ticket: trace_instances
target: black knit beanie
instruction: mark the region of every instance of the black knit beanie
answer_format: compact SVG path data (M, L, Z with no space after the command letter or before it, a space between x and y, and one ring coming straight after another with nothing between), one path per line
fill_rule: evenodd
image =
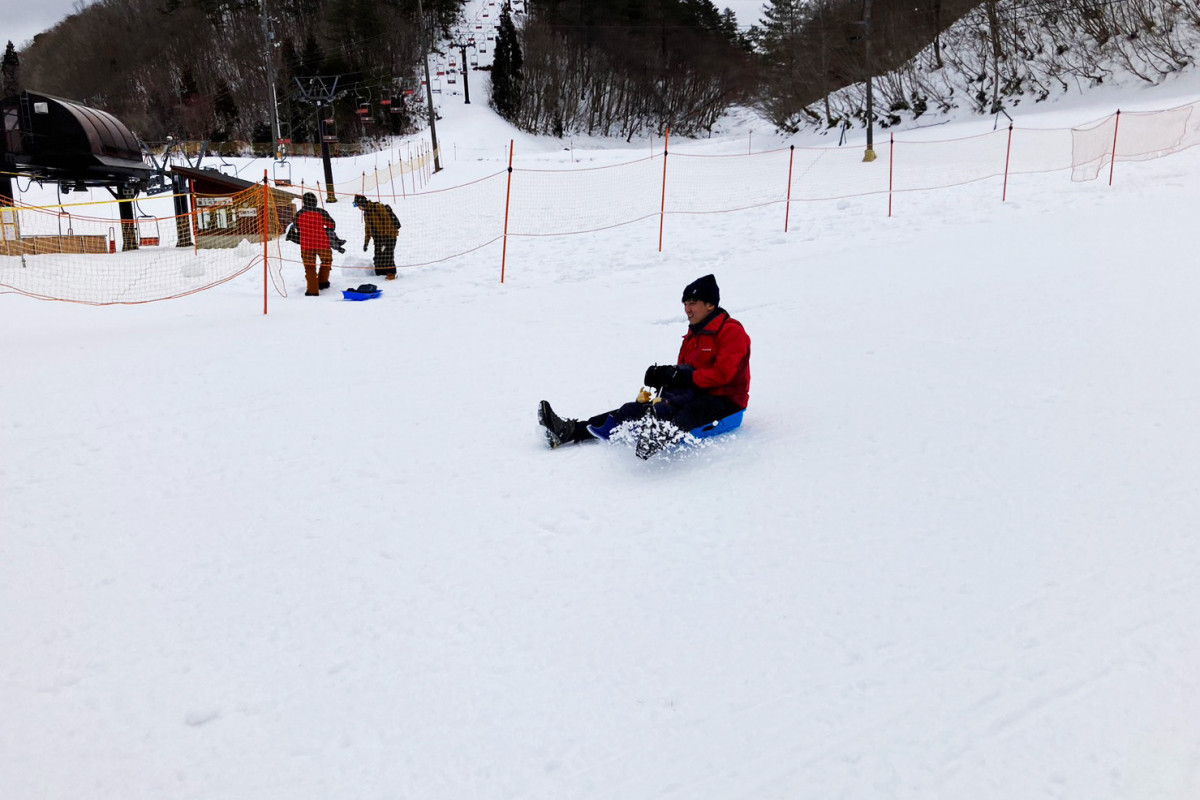
M719 306L719 290L714 274L708 274L689 284L683 291L682 302L693 301L699 301L709 303L715 306Z

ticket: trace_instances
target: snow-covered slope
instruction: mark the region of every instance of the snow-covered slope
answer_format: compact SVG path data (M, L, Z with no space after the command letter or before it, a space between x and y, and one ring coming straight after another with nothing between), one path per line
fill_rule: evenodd
M1002 205L994 182L909 196L892 219L880 197L799 206L788 235L773 211L672 218L661 255L656 221L583 237L510 239L506 283L498 283L500 244L448 263L406 271L375 302L303 297L298 269L264 318L259 275L187 299L136 307L91 308L3 295L0 411L0 795L9 800L396 798L745 798L1182 800L1200 795L1200 636L1196 634L1200 453L1192 228L1200 152L1119 167L1115 185L1072 184L1063 173L1024 177ZM754 341L751 406L740 432L669 460L641 462L617 446L545 450L533 414L542 397L566 414L591 414L633 397L647 364L673 359L685 326L678 301L684 284L710 271ZM446 158L445 186L494 169L511 134L480 110L461 118L447 105L443 137L495 156ZM628 158L593 143L527 140L529 158ZM710 146L741 146L744 129Z

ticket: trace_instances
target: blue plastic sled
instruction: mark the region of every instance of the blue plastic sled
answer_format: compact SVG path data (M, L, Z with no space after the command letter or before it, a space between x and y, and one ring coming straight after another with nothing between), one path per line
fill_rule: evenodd
M689 433L696 438L706 438L726 433L739 428L742 423L745 408L721 419L694 429Z
M711 437L726 433L739 428L742 423L745 408L726 417L696 428L690 431L690 435L698 439ZM612 432L617 426L611 415L606 418L605 423L601 426L588 425L587 429L593 436L605 440L609 439Z
M382 290L378 290L368 293L362 293L348 289L343 291L343 296L345 300L358 301L362 301L377 298L382 294Z

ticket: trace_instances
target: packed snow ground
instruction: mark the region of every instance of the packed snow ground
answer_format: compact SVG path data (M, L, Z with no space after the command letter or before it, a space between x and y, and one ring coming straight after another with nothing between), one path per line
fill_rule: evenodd
M905 196L889 220L884 196L796 206L786 235L779 210L667 219L664 252L657 253L657 221L587 236L509 240L506 283L499 283L500 244L444 264L404 271L375 302L303 297L298 268L263 317L260 274L181 300L134 307L87 307L1 295L4 348L0 411L0 795L6 800L391 798L1009 800L1016 798L1179 800L1200 796L1200 584L1200 486L1195 241L1200 151L1117 168L1115 182L1071 183L1065 173L1021 177L1002 205L998 182ZM751 405L742 430L671 458L640 462L626 449L602 444L547 451L533 419L542 397L566 414L592 414L634 397L647 364L673 360L682 334L681 287L709 271L753 340ZM480 107L445 111L442 136L483 148L512 136ZM462 158L435 179L448 186L495 166ZM562 160L563 142L525 138L525 147ZM741 147L741 128L691 146ZM1112 111L1108 103L1066 109L1085 122ZM357 224L348 203L337 206L343 231ZM338 264L363 265L354 248Z

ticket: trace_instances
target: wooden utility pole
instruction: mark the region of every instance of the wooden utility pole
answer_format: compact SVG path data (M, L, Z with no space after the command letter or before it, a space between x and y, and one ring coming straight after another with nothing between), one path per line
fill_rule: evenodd
M266 9L266 0L262 0L260 5L263 42L263 55L267 86L267 101L274 140L273 149L278 159L281 155L281 130L279 121L275 81L276 77L274 65L273 38Z
M418 25L420 44L423 59L432 147L434 158L434 173L441 171L440 154L437 141L436 126L436 113L434 109L428 51L422 0L417 0L419 21Z
M871 8L872 0L864 0L863 20L865 39L866 97L867 135L866 149L863 160L865 162L873 162L877 157L873 147L873 70Z
M1000 78L999 63L1002 51L1000 36L1000 27L995 0L989 0L986 4L991 33L994 75L992 104L989 113L998 114L999 110L999 99L998 95Z

